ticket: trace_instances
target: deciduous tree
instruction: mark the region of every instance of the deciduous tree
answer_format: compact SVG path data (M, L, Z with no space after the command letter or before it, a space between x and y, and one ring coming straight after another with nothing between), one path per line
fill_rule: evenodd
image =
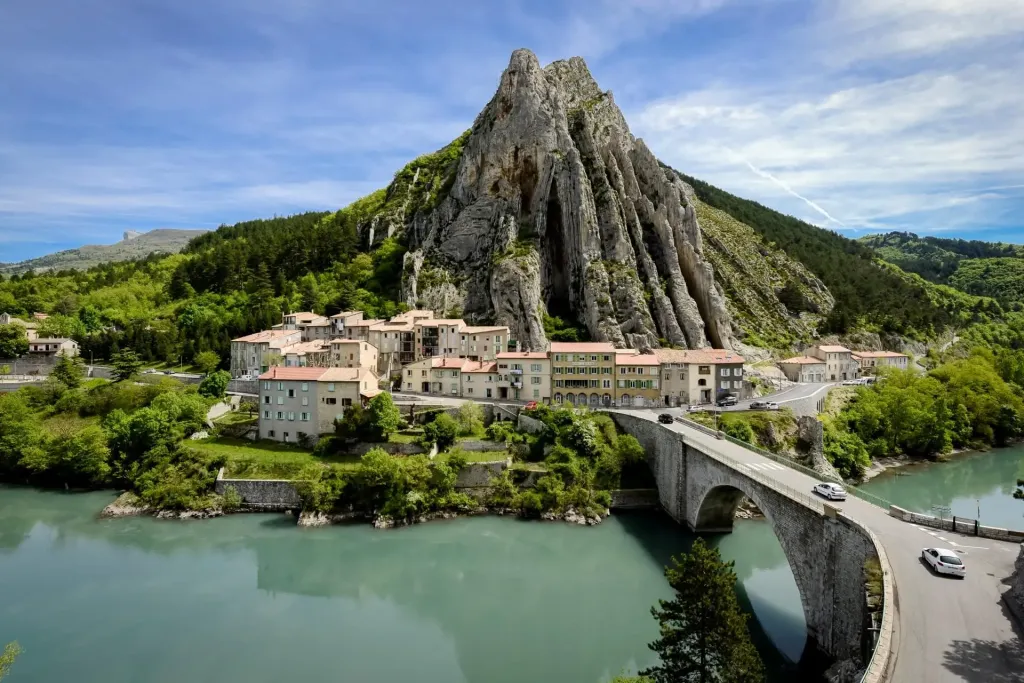
M203 351L195 355L193 361L203 374L209 374L216 370L220 363L220 358L218 354L212 351Z
M16 358L28 352L29 345L24 326L14 323L4 325L0 325L0 358Z
M401 423L401 415L389 392L382 392L370 400L368 408L369 421L368 426L371 438L376 441L386 441L390 435L396 431Z

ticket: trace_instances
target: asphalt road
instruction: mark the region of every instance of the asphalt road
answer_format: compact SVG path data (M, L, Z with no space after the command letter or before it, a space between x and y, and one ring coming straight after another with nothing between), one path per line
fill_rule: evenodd
M898 652L891 680L897 683L912 682L943 683L962 680L974 683L1024 683L1024 635L1017 632L1001 598L1020 545L918 527L889 516L886 510L851 496L847 501L832 504L874 531L888 554L896 589L896 644ZM719 451L748 469L808 495L817 481L801 472L782 466L747 449L676 423L663 426L683 434L685 439L697 446ZM924 547L950 547L962 557L968 571L964 580L934 574L919 558Z
M790 407L796 416L817 415L818 411L817 407L819 402L827 396L829 390L838 385L838 383L808 383L794 385L773 394L747 399L740 401L734 406L718 408L707 406L707 408L725 411L737 411L750 410L751 403L755 401L770 401L778 403L782 407ZM662 412L668 412L674 415L685 415L687 411L685 407L656 409Z

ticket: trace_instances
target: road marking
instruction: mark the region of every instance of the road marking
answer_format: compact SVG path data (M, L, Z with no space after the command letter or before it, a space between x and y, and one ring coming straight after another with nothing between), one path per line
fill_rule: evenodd
M944 537L939 536L938 539L944 541L944 542L948 542L946 538Z
M765 471L772 470L779 471L786 470L786 467L777 463L738 463L743 467L753 470L760 471Z
M961 545L955 542L950 541L949 543L954 546L957 552L963 552L958 549L960 548L973 549L986 550L990 549L986 547L984 547ZM967 554L965 551L963 554Z
M774 402L779 403L784 403L812 398L823 391L830 389L832 386L831 384L827 384L812 393L804 396L776 401Z

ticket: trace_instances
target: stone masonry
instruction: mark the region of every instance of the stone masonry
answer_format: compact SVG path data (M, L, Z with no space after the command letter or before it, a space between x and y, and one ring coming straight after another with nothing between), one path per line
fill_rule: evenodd
M823 652L840 660L860 656L867 614L861 569L867 559L876 556L872 540L862 528L842 516L828 517L685 443L681 435L645 418L621 413L611 413L619 427L636 437L647 453L649 463L656 479L661 505L675 520L698 532L719 533L731 531L736 509L745 496L753 500L771 524L786 555L800 593L809 636Z

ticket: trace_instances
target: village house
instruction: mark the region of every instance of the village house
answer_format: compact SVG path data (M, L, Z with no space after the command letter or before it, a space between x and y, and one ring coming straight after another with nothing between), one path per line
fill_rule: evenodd
M386 321L378 319L365 319L355 320L353 319L345 324L343 338L345 339L368 342L370 337L370 330L376 326Z
M275 366L259 376L259 403L260 407L259 438L299 444L304 438L332 432L335 420L340 418L348 407L364 403L379 393L376 375L367 368L347 368L279 367Z
M415 360L415 330L413 320L397 317L369 328L368 342L378 349L379 355L379 364L378 369L382 376L390 377L392 373Z
M461 353L461 345L460 332L466 326L462 319L422 319L414 322L417 360L434 357L453 358L459 357Z
M778 365L787 379L794 382L813 383L818 383L826 381L827 365L825 360L811 356L798 356L779 361Z
M13 316L8 313L2 313L0 316L0 325L16 324L25 328L26 334L26 338L30 341L36 339L38 336L38 322L29 322Z
M303 341L283 348L281 352L284 367L331 367L330 348L326 342L320 341Z
M492 361L496 359L498 353L505 351L510 332L508 326L465 326L460 331L460 355L471 360Z
M301 334L301 341L328 340L331 335L331 323L328 318L311 312L298 312L284 315L280 329L289 330L299 330Z
M551 360L553 403L558 404L565 402L576 405L611 405L615 395L614 378L616 348L612 344L603 342L590 343L551 342L549 353Z
M376 372L378 367L378 351L376 347L365 341L361 341L342 339L336 339L329 342L330 352L330 366L335 367L342 367L349 368L360 367L370 369Z
M479 398L488 399L497 397L498 390L497 386L499 377L496 362L490 361L477 361L465 359L461 368L461 396L465 398Z
M551 360L546 352L503 352L497 354L498 390L498 398L541 402L549 404L552 398Z
M855 351L851 353L852 359L857 362L862 373L870 374L874 374L878 368L888 368L907 369L909 362L909 358L907 355L889 351Z
M860 366L852 357L852 351L840 345L819 345L808 348L806 354L826 362L826 381L842 381L850 379L856 379L859 375Z
M362 321L363 319L363 312L359 311L345 311L329 316L332 338L346 337L346 326L352 323Z
M250 375L257 375L268 370L272 359L277 364L282 364L285 359L281 349L302 342L300 330L275 329L255 333L231 340L230 352L231 356L230 371L234 378Z
M661 379L661 402L667 406L709 404L727 395L735 395L739 400L748 397L750 392L744 373L744 358L734 351L721 349L696 349L690 350L656 349L652 352L659 358Z
M654 353L643 354L631 349L619 349L615 355L615 384L614 403L622 407L640 407L655 406L661 404L660 375L660 360Z
M37 338L29 341L29 345L28 354L36 356L54 357L59 356L75 357L79 355L79 344L73 340L66 338Z
M433 357L420 360L406 366L402 373L402 391L443 396L460 396L462 385L461 374L464 359Z

